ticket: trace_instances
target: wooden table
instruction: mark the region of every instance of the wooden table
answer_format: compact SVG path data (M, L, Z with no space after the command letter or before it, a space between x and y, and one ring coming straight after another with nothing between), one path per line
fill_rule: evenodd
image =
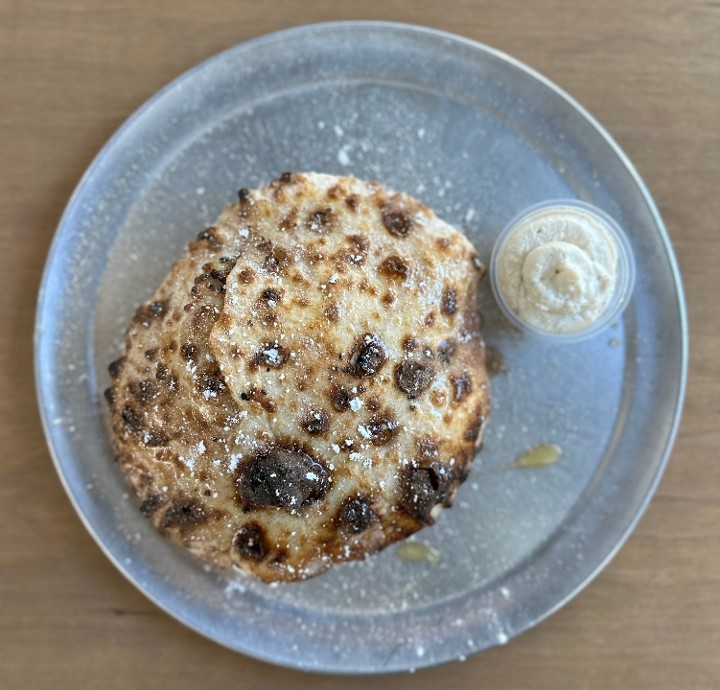
M217 0L211 2L131 0L0 0L0 233L0 300L0 448L0 688L280 688L292 683L314 688L503 688L621 688L667 690L720 687L720 361L720 18L720 3L712 1L635 0L507 2L360 0L356 2ZM685 415L671 462L650 508L624 549L588 589L548 621L501 648L442 668L390 677L342 679L300 674L261 663L223 649L190 631L157 609L117 573L83 528L64 493L50 461L37 414L32 372L32 331L36 294L46 253L62 209L82 173L100 147L125 118L160 87L202 59L248 38L301 23L354 18L379 18L434 26L488 43L535 67L577 98L609 129L639 169L660 207L676 249L687 291L692 349Z

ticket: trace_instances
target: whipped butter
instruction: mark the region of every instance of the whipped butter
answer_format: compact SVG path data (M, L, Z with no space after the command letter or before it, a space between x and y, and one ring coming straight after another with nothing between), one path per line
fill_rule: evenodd
M552 334L572 334L590 328L603 314L612 300L616 285L618 268L618 247L615 238L602 218L580 207L566 206L554 206L540 209L523 218L508 233L499 247L495 269L496 284L507 306L518 319L533 329Z

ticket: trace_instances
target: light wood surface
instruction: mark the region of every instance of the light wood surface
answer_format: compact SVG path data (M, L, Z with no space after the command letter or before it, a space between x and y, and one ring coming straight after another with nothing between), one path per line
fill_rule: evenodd
M534 688L539 690L613 688L668 690L720 687L720 280L720 3L709 0L493 1L358 0L354 2L217 0L207 2L134 0L0 0L0 511L0 688L279 688L294 685L311 688ZM571 93L607 127L634 162L655 197L674 243L688 295L691 343L689 383L683 422L669 467L658 492L633 536L607 569L580 596L540 626L502 647L459 663L410 675L347 679L301 674L263 664L226 650L189 631L151 604L116 572L85 531L66 498L51 463L38 420L32 371L32 329L37 289L47 250L64 204L93 156L122 121L161 86L199 61L234 44L277 29L311 22L355 18L387 19L437 27L488 43L530 64Z

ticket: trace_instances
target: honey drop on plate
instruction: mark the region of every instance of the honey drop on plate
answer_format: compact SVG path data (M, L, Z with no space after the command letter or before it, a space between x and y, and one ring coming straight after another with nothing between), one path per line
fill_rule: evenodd
M422 542L412 541L408 541L399 545L396 550L397 555L404 560L414 562L419 562L424 561L433 564L439 563L442 558L441 553L432 547Z
M529 450L517 457L513 464L515 467L526 468L535 468L547 466L554 464L559 461L562 456L562 449L556 444L544 444L535 447Z

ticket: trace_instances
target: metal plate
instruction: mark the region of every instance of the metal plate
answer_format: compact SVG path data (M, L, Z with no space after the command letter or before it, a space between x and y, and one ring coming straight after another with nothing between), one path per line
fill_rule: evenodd
M680 278L662 221L638 175L611 139L582 108L542 77L505 55L464 39L423 28L379 23L345 23L305 27L256 40L214 57L176 80L142 107L107 144L81 181L62 219L47 264L37 315L36 369L41 411L58 472L81 518L110 559L147 596L186 625L232 649L282 665L336 672L383 672L434 665L501 644L545 618L580 590L607 562L632 529L658 482L674 437L684 391L686 359L686 325ZM578 197L613 215L629 235L639 272L633 300L622 321L590 341L566 347L525 339L508 327L496 309L486 280L480 294L486 340L502 353L507 369L493 379L494 407L483 450L450 511L416 537L441 552L440 563L407 562L393 549L303 583L270 587L232 574L210 571L156 534L139 511L112 459L101 393L108 383L106 365L120 353L124 328L137 305L151 294L190 239L211 222L240 186L259 186L286 169L349 173L416 195L447 221L464 228L486 262L496 234L520 209L548 198ZM540 443L558 443L564 452L561 462L546 468L521 469L511 466L515 456Z

